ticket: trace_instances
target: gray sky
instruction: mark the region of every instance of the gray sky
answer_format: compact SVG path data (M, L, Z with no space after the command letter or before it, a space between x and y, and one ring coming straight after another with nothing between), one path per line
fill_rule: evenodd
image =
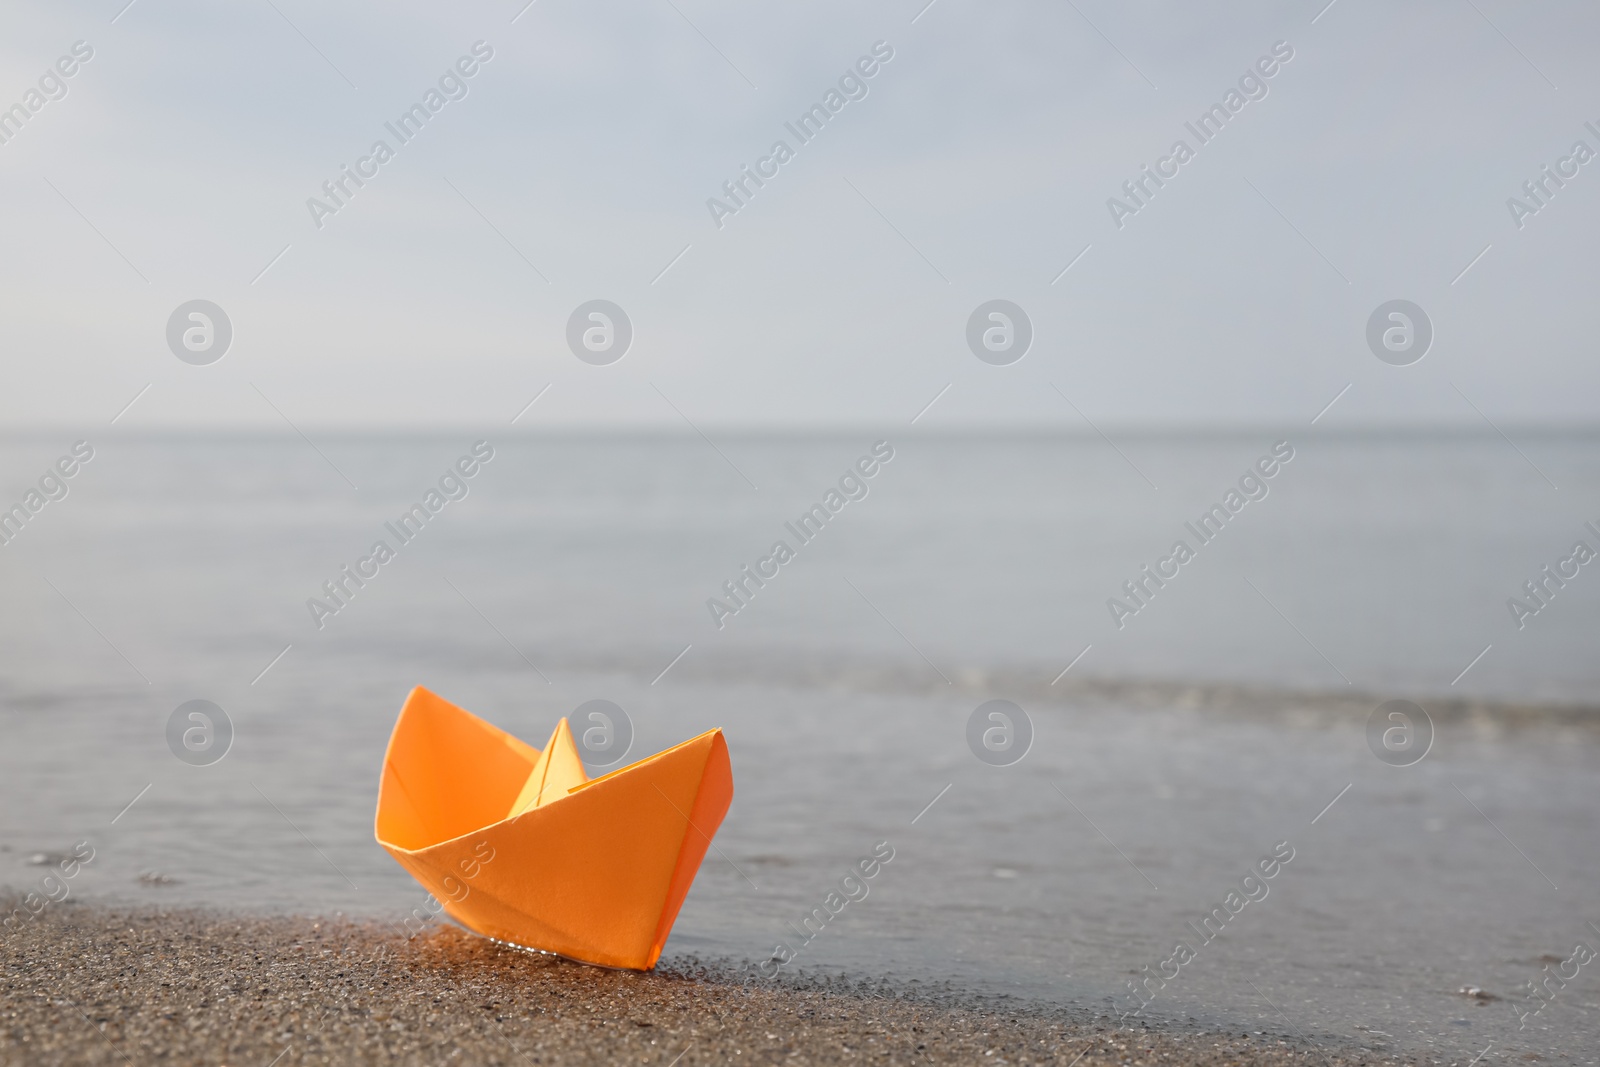
M81 39L94 53L0 150L1 425L100 425L149 385L118 426L262 426L332 427L501 425L547 385L551 389L518 425L683 426L673 406L701 426L901 425L949 385L918 426L1086 427L1059 393L1104 426L1301 423L1351 385L1319 425L1444 423L1512 425L1592 421L1600 414L1600 372L1589 322L1600 216L1600 160L1583 167L1518 229L1505 202L1600 125L1593 60L1600 10L1577 2L1258 3L826 2L748 5L691 0L540 0L427 5L251 0L225 5L154 0L10 4L0 18L0 108L16 103ZM996 297L1022 306L1036 334L1021 362L991 367L970 353L963 332L974 308ZM165 324L177 305L199 297L224 308L235 336L221 361L194 367L169 352ZM1367 349L1367 317L1396 297L1422 306L1436 335L1420 363L1391 367ZM635 337L619 363L591 367L567 349L567 316L595 297L624 307ZM808 145L785 129L879 40L895 54ZM1207 145L1185 129L1280 40L1295 53ZM494 54L406 145L385 129L481 39ZM1141 211L1114 226L1106 201L1181 138L1198 150ZM719 230L705 202L782 138L795 155ZM305 202L382 138L396 154L318 230Z

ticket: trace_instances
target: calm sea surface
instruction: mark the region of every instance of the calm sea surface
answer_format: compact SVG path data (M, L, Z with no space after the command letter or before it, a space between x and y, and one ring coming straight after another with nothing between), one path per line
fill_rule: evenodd
M91 436L94 456L0 553L0 884L26 891L46 872L29 859L89 839L97 856L71 884L75 899L401 917L426 895L371 839L381 751L406 691L420 683L541 746L558 718L595 697L616 701L633 719L635 759L717 725L728 731L737 798L678 921L667 954L759 964L876 842L889 841L895 858L798 957L795 967L1087 1012L1134 1004L1125 983L1160 971L1180 940L1195 952L1144 1011L1158 1022L1423 1052L1445 1063L1536 1052L1548 1062L1595 1063L1600 1043L1600 959L1563 984L1536 1017L1525 984L1557 970L1579 942L1600 950L1600 745L1581 711L1528 727L1446 712L1463 698L1516 705L1600 705L1600 564L1582 566L1520 629L1505 602L1600 526L1600 438L1340 435L1289 432L1101 439L888 436L894 455L807 545L786 530L884 436L659 438L439 436L298 438ZM1400 696L1440 711L1431 752L1413 767L1387 766L1367 747L1367 711ZM1010 698L1030 714L1034 740L1020 763L989 767L967 748L967 721L977 704ZM224 707L236 734L221 762L189 767L168 751L167 717L191 698ZM18 501L82 433L0 441L0 507ZM408 545L386 529L483 437L495 453ZM1207 544L1186 530L1284 437L1294 452ZM1281 841L1294 859L1207 944L1192 930ZM383 539L396 555L318 630L306 601ZM705 602L783 539L796 552L719 630ZM1106 603L1182 539L1194 553L1119 629Z

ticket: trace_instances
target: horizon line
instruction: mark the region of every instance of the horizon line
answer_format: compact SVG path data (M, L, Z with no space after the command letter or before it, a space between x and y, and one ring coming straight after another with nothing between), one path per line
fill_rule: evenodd
M1499 436L1499 430L1472 419L1423 421L1365 420L1357 423L1313 425L1297 419L1297 427L1284 420L1192 423L1100 422L1100 429L1132 437L1177 437L1230 436L1262 433L1320 437L1406 435ZM719 434L745 438L822 437L895 433L902 437L1017 437L1099 439L1099 432L1093 427L1064 426L1057 423L974 422L942 426L860 420L851 422L771 424L701 422L702 428ZM299 428L325 435L360 437L421 437L493 433L500 437L581 436L695 438L698 431L667 423L564 423L541 425L491 425L460 420L419 426L394 423L301 423ZM298 431L264 421L242 426L237 423L173 423L141 426L127 423L109 427L117 437L196 436L251 438L295 437ZM1501 428L1535 436L1583 436L1600 434L1600 419L1580 421L1500 422ZM0 427L0 440L25 440L50 435L84 435L85 423L64 421Z

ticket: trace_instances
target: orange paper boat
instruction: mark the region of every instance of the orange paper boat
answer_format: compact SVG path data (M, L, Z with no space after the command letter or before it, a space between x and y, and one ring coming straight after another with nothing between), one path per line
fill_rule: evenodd
M374 828L378 842L441 902L448 915L475 932L498 940L604 966L644 970L654 967L708 847L732 800L732 775L726 743L717 729L593 780L587 778L567 721L563 717L543 752L419 686L409 694L388 744Z

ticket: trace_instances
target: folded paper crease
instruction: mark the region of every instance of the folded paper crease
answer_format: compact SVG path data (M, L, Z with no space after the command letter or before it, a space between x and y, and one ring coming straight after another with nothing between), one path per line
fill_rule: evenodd
M563 718L541 751L419 686L408 697L389 741L380 786L374 832L379 843L441 902L452 919L485 936L599 965L643 970L654 966L713 837L732 801L732 777L726 742L716 729L598 778L589 780L568 723Z

